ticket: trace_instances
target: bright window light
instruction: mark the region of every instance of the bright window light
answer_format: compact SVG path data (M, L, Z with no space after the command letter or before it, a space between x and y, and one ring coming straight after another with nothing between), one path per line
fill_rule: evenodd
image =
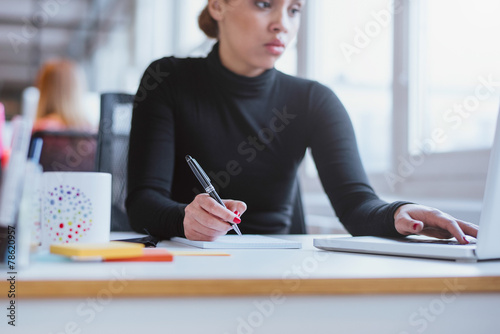
M310 60L312 78L332 88L346 107L354 126L362 159L366 170L370 172L378 172L387 169L390 163L391 117L392 93L391 95L393 45L392 41L393 23L393 9L390 1L384 0L326 0L320 1L308 2L308 10L313 10L311 26L314 51Z
M411 96L410 105L410 152L415 154L430 147L420 144L432 142L433 153L471 150L488 148L492 142L495 122L498 110L500 91L500 45L499 41L500 23L499 17L500 9L500 0L421 0L414 3L413 23L411 63L414 75L410 77Z

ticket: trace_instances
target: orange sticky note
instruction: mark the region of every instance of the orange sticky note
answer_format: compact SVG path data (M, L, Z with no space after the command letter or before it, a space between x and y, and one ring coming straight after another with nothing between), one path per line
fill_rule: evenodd
M142 248L143 254L139 256L135 257L122 258L108 259L104 259L105 262L136 262L169 262L173 261L173 254L166 249L158 248Z

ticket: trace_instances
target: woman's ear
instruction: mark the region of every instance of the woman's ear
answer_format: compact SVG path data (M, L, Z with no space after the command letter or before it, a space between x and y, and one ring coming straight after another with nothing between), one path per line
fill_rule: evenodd
M209 0L208 7L209 12L213 19L217 21L219 21L223 19L224 6L221 2L225 1L223 0Z

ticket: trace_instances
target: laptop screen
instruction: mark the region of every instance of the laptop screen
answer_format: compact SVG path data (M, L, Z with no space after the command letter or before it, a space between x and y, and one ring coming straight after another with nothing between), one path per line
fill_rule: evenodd
M476 251L479 258L500 258L500 248L497 241L500 236L500 148L500 116L497 116L497 120L494 140L491 150L487 177L479 226L478 239L478 246Z

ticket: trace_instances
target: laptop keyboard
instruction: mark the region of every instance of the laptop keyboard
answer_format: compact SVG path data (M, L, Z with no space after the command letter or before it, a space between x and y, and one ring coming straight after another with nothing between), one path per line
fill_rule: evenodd
M454 240L447 240L435 239L437 240L432 239L428 240L420 239L404 238L406 239L396 239L399 241L409 243L422 243L439 244L460 245L466 246L467 244L460 244L458 241ZM472 239L474 240L468 239L470 243L469 244L476 244L476 239Z

